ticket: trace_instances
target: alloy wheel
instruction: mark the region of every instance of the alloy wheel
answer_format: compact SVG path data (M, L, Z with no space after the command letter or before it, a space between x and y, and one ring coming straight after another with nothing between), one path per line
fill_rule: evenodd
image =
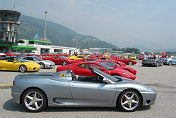
M121 104L123 108L127 111L132 111L138 107L139 106L139 102L140 102L139 98L137 94L133 92L128 92L124 94L121 99Z
M43 103L43 98L41 94L35 91L32 91L30 92L25 96L24 101L25 106L30 110L35 110L33 111L40 109L42 107Z
M21 73L22 72L26 72L27 71L26 66L22 65L21 65L19 69Z

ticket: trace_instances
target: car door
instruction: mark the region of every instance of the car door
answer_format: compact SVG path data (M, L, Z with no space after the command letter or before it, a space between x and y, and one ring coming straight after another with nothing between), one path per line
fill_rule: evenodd
M94 78L89 76L86 76L85 79L79 79L78 77L78 79L74 81L70 81L70 90L74 100L78 105L98 106L107 105L111 105L113 103L114 97L116 93L116 86L113 84L109 84L101 82L99 82L94 79L98 78L94 76Z
M176 58L173 58L172 64L176 64Z
M4 70L16 70L16 63L14 62L14 58L9 58L4 62L3 66Z

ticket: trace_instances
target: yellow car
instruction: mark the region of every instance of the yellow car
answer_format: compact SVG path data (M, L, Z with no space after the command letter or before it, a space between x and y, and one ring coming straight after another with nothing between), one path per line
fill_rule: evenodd
M130 59L135 60L136 60L136 56L130 56Z
M40 65L38 63L34 62L28 62L24 60L21 58L9 57L5 57L7 58L1 58L0 61L0 70L4 70L17 71L23 72L30 71L36 71L40 69Z
M76 60L83 59L86 57L83 55L79 55L75 56L68 57L68 59Z

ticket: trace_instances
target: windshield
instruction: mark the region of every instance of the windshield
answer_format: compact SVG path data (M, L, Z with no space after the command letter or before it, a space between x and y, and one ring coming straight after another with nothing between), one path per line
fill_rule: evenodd
M62 56L58 56L62 59L66 59L66 58Z
M15 59L19 62L27 62L27 60L25 60L22 58L17 58Z
M116 81L120 80L120 78L116 78L110 75L105 73L100 70L96 69L93 70L98 73L99 73L99 74L104 76L114 82L118 82Z
M110 70L114 70L114 68L112 68L104 64L102 63L104 62L99 62L99 65L103 66L105 69Z

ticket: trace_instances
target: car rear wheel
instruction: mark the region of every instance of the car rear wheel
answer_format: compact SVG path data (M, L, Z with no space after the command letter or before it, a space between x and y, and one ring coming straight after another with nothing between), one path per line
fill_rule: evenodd
M172 64L171 60L169 63L170 67Z
M30 89L26 91L25 91L22 97L22 103L25 108L27 111L36 112L42 111L47 105L47 99L44 93L41 91L37 89Z
M128 65L132 65L133 63L134 62L130 61L129 60Z
M68 64L67 61L62 61L62 65L67 65Z
M19 68L19 71L22 72L22 73L27 71L27 69L25 65L21 65Z
M119 95L117 102L117 106L123 111L130 111L128 112L134 111L140 107L141 105L141 97L138 92L137 92L134 90L127 90L123 92Z

